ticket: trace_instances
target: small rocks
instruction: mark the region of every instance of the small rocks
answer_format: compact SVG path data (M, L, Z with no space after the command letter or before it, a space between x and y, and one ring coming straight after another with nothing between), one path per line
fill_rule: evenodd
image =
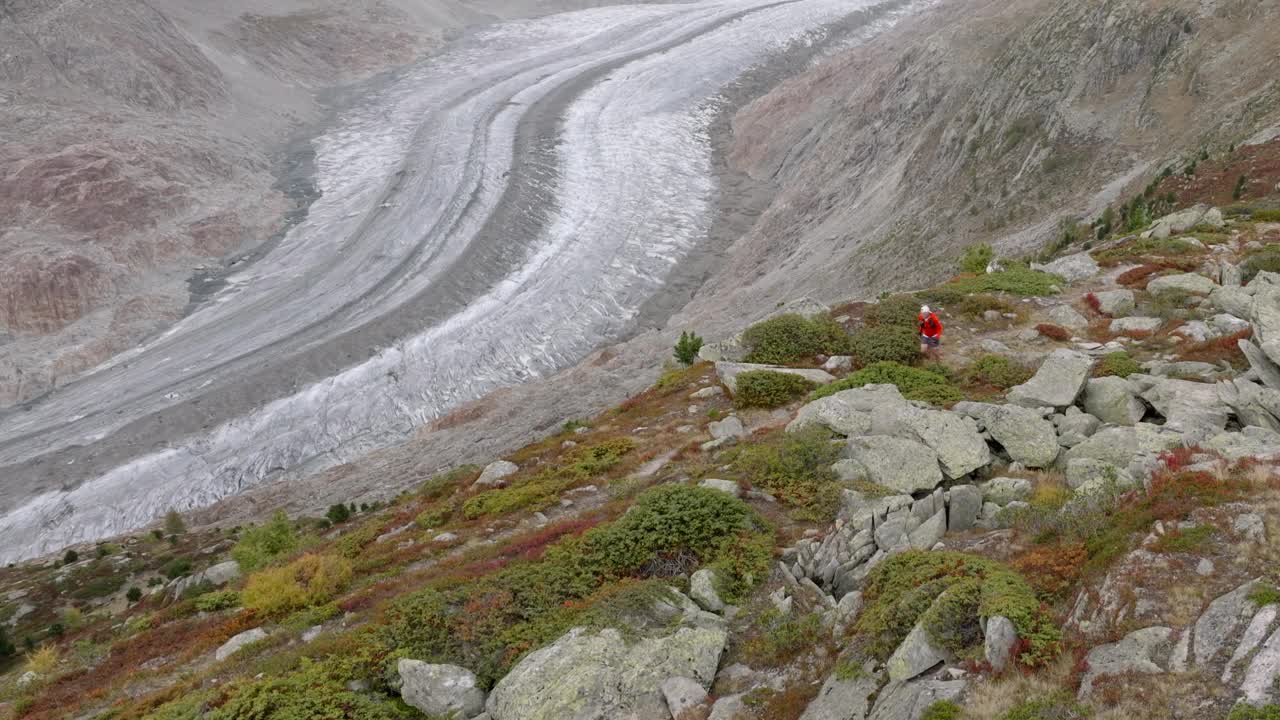
M1131 426L1142 420L1146 412L1146 405L1132 393L1129 385L1124 379L1113 376L1089 379L1085 388L1084 403L1085 411L1107 424Z
M1164 321L1159 318L1149 317L1123 317L1112 320L1109 327L1110 331L1114 333L1120 333L1137 332L1148 333L1153 332L1163 325Z
M823 364L822 369L828 372L847 372L852 370L852 356L832 356Z
M724 394L722 388L716 384L696 391L690 395L690 399L708 399L721 396Z
M740 419L735 416L729 416L723 420L710 422L707 429L714 440L718 440L737 439L743 437L747 434L744 426Z

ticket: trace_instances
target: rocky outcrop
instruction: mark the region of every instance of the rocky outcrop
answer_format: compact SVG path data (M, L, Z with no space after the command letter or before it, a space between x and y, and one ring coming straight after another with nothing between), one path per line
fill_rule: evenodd
M849 458L865 469L867 479L881 486L905 493L912 493L937 487L944 480L938 456L931 448L918 441L894 436L874 435L850 438L847 448Z
M689 678L707 689L715 675L728 636L722 621L715 616L687 609L684 624L668 634L654 635L631 641L615 628L594 632L581 628L572 629L553 644L529 654L495 685L485 707L494 720L561 720L568 717L603 720L634 715L638 717L667 717L667 701L660 689L664 681L674 677Z
M1132 632L1118 642L1096 646L1089 651L1085 659L1088 668L1082 678L1079 696L1085 699L1092 694L1095 682L1101 677L1135 673L1142 674L1160 674L1167 670L1171 647L1170 642L1173 631L1167 627L1152 627Z
M514 463L502 459L488 464L474 483L478 487L500 487L506 485L506 479L517 472L520 468Z
M723 362L716 362L716 371L721 382L728 390L731 395L736 394L737 388L737 378L741 373L764 370L798 376L820 385L827 384L834 381L835 377L825 371L817 369L791 368L779 366L760 364Z
M1033 468L1050 467L1059 452L1058 434L1053 424L1038 411L1014 405L1001 405L967 402L960 402L953 407L953 411L978 420L980 428L990 435L993 440L998 443L1011 460Z
M1147 291L1155 296L1208 296L1219 287L1211 280L1201 275L1192 273L1182 273L1157 277L1148 284Z
M886 664L888 676L891 682L903 682L916 677L928 670L947 660L949 654L934 643L923 626L917 624L895 650Z
M1046 264L1032 264L1032 268L1056 275L1069 282L1073 282L1093 277L1099 272L1099 266L1088 252L1064 256Z
M206 569L185 577L179 578L171 583L169 587L169 598L175 600L181 598L186 592L200 588L214 588L221 587L241 577L240 564L234 560L229 560L213 565Z
M248 645L267 638L268 634L263 628L255 628L240 633L232 637L217 649L214 654L215 660L223 661Z

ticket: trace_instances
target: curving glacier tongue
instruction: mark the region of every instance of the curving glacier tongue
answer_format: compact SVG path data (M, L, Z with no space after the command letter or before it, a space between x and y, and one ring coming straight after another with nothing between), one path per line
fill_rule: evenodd
M394 441L460 403L567 366L631 327L643 302L660 291L667 273L708 233L716 189L708 134L720 91L753 64L871 3L854 0L737 1L594 9L501 26L476 33L347 112L336 127L315 141L318 186L324 193L278 247L237 275L208 304L147 346L140 347L63 393L0 426L3 435L24 438L0 449L0 464L14 465L72 445L106 440L131 420L218 386L230 386L265 358L302 357L406 308L425 307L416 329L364 361L156 451L144 453L69 488L23 498L0 516L0 562L140 527L171 508L206 506L289 468L332 466Z

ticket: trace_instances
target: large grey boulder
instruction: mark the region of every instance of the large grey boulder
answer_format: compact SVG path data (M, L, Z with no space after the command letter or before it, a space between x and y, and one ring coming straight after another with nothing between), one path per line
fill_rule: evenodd
M1033 489L1032 484L1029 480L1022 478L998 477L979 485L982 492L984 502L990 502L1002 506L1017 500L1025 500L1031 496Z
M1280 629L1277 629L1267 640L1265 644L1256 652L1247 669L1240 687L1245 701L1255 706L1263 706L1276 700L1276 682L1280 675Z
M1167 215L1155 221L1149 229L1140 236L1145 239L1152 237L1163 239L1178 234L1184 233L1196 226L1202 224L1220 228L1226 223L1220 210L1200 204Z
M706 717L708 701L708 694L706 689L699 681L686 677L673 677L663 681L660 688L672 720L699 720Z
M959 485L953 487L949 490L950 496L948 512L948 524L947 531L952 532L961 532L974 528L982 505L982 493L975 485Z
M419 660L403 658L397 662L397 669L401 682L401 696L406 703L429 716L454 717L463 720L473 718L484 711L485 693L478 687L476 675L464 668L446 664L430 664Z
M714 478L708 478L699 482L699 486L706 488L720 491L736 497L742 497L742 487L736 481Z
M1099 311L1111 317L1116 318L1124 317L1132 313L1135 308L1135 296L1131 290L1122 289L1095 292L1094 296L1097 301Z
M1154 381L1149 388L1142 393L1142 398L1165 418L1164 431L1180 433L1187 445L1197 444L1214 436L1225 428L1228 420L1229 408L1221 401L1216 385L1176 379L1160 378Z
M1280 287L1272 285L1263 285L1255 292L1252 318L1256 339L1264 353L1275 363L1280 363Z
M935 488L942 482L943 476L936 453L929 447L917 441L898 437L874 435L850 438L847 449L849 458L858 462L867 470L867 477L872 482L897 491L908 494Z
M1162 428L1144 423L1139 423L1131 427L1106 427L1101 429L1086 441L1064 452L1060 459L1064 468L1072 459L1083 458L1090 458L1103 461L1118 467L1127 467L1136 456L1146 453L1155 454L1181 445L1181 437L1174 433L1164 433Z
M917 624L908 634L891 656L886 664L890 682L904 682L916 677L946 660L948 655L946 651L936 646L922 625Z
M1081 330L1087 328L1089 324L1088 319L1069 305L1059 305L1052 308L1048 313L1048 318L1051 323L1073 330Z
M1170 642L1173 632L1170 628L1155 626L1132 632L1118 642L1097 646L1090 650L1086 657L1087 669L1082 679L1079 694L1080 699L1088 698L1092 694L1094 682L1100 677L1134 673L1143 674L1159 674L1164 672L1170 652Z
M1013 650L1018 641L1018 634L1016 628L1008 618L999 615L988 618L984 628L984 657L995 673L1001 673L1008 665Z
M1155 296L1168 295L1185 295L1208 296L1216 290L1219 286L1210 279L1196 273L1183 273L1158 277L1148 282L1147 291Z
M1213 329L1214 333L1219 337L1229 335L1233 335L1244 331L1250 329L1250 322L1228 313L1220 313L1209 318L1208 323Z
M1063 408L1074 404L1094 366L1095 359L1083 353L1067 349L1058 349L1048 356L1032 378L1028 382L1011 388L1007 396L1011 403L1031 408L1044 407L1056 407Z
M1274 390L1280 390L1280 367L1257 346L1251 340L1238 340L1237 346L1245 356L1253 370L1267 387Z
M695 572L690 579L690 589L689 596L704 609L713 612L721 612L726 606L715 589L716 581L715 572L709 568L704 568Z
M739 693L718 698L713 705L707 720L750 720L754 713L744 700L745 693Z
M268 638L268 633L261 628L255 628L240 633L232 637L215 651L215 660L222 661L234 654L248 645Z
M1249 620L1256 608L1249 598L1257 583L1252 580L1241 585L1230 592L1214 599L1196 621L1194 628L1194 663L1199 666L1205 665L1215 658L1228 642Z
M229 560L214 565L204 570L189 576L179 578L172 582L169 592L172 599L181 598L186 591L204 587L220 587L240 578L242 573L238 562L234 560Z
M966 687L965 680L949 680L923 679L905 683L892 683L885 687L877 697L875 705L867 720L920 720L931 706L940 701L958 701L962 696Z
M763 370L799 376L817 384L822 385L832 382L837 378L822 370L816 369L790 368L774 365L724 362L717 362L715 368L721 382L732 395L737 393L737 377L744 372Z
M1112 320L1109 327L1110 331L1114 333L1123 333L1134 332L1145 333L1153 332L1165 323L1160 318L1150 317L1123 317Z
M1208 299L1209 305L1226 314L1247 320L1252 320L1254 302L1253 295L1256 289L1228 286L1230 287L1219 287L1213 290Z
M1012 461L1020 463L1027 467L1041 468L1050 466L1060 452L1057 433L1052 423L1035 410L1015 405L1001 405L971 402L962 402L955 405L951 411L977 419L994 440L1001 445Z
M872 417L872 432L876 435L901 437L917 441L929 447L935 453L945 476L954 479L962 477L975 470L985 466L991 462L990 450L971 419L946 411L923 409L907 404L880 408Z
M503 460L498 460L487 465L473 484L482 487L496 487L506 484L506 478L518 472L519 468L515 463Z
M1277 415L1280 411L1280 391L1262 386L1238 376L1231 381L1219 383L1216 387L1219 397L1224 404L1232 409L1242 425L1263 427L1275 431L1280 431L1280 420Z
M1082 495L1103 491L1128 489L1136 483L1124 467L1102 460L1086 457L1070 459L1066 464L1064 476L1068 486Z
M631 716L656 718L668 716L667 704L660 688L663 681L673 677L687 677L708 688L715 675L727 636L723 625L684 626L665 636L645 637L630 643L618 630L610 628L595 633L582 628L574 628L551 645L529 654L499 681L488 698L487 709L494 720L606 720Z
M1100 271L1097 262L1086 252L1061 257L1047 264L1032 263L1032 269L1048 272L1058 276L1069 282L1074 282L1095 276Z
M732 415L720 421L714 421L708 424L708 432L714 440L734 440L746 436L746 430L741 420L737 417Z
M850 436L867 434L871 429L871 416L869 411L859 410L853 399L859 396L859 390L843 391L808 403L800 408L795 419L786 426L786 432L791 433L815 426L824 427L839 435Z
M870 698L879 688L880 678L870 673L865 673L853 678L841 681L835 674L828 677L815 698L811 700L799 720L864 720L871 706Z
M1106 424L1131 426L1142 420L1146 413L1146 405L1134 395L1130 386L1123 378L1112 376L1090 379L1086 385L1083 404L1086 412Z

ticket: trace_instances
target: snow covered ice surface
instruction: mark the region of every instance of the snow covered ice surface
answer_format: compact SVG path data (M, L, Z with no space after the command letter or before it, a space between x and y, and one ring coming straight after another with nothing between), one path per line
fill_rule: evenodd
M709 134L719 92L756 62L872 3L868 0L728 0L719 2L608 7L495 26L473 34L346 112L335 128L315 140L318 197L306 218L261 259L231 277L219 295L157 339L124 355L28 410L0 418L0 560L8 561L137 528L173 508L203 507L304 462L312 470L344 462L398 439L458 404L570 365L630 328L642 303L659 291L671 268L706 236L714 215L715 188ZM74 446L108 441L129 423L220 387L232 388L263 362L302 357L337 346L349 332L423 306L420 323L371 357L160 448L139 449L104 471L58 489L5 488L4 467L16 467Z

